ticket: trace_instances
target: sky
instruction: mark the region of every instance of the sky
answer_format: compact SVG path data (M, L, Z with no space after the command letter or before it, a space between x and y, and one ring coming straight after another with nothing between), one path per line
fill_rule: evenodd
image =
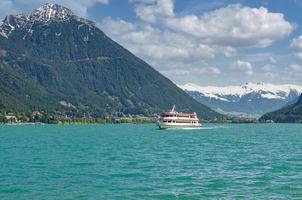
M136 55L144 60L157 70L177 84L182 85L188 83L193 83L203 86L216 86L241 85L250 82L256 83L260 82L278 84L297 84L302 85L302 0L172 0L54 0L50 1L40 0L0 0L0 16L2 20L6 15L30 12L47 2L56 3L68 7L77 15L95 21L100 29L113 39Z

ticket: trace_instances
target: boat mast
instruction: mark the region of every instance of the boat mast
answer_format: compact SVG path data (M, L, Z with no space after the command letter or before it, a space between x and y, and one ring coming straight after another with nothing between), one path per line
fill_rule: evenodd
M174 104L172 109L171 112L174 112L175 110L175 104Z

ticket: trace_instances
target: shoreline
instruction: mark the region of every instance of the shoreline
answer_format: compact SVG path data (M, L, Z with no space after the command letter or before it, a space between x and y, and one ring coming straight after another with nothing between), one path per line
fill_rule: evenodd
M0 124L0 126L35 126L54 125L60 125L64 126L65 125L114 125L133 124L139 125L148 124L154 124L157 122L133 122L115 123L110 122L102 123L77 123L79 122L73 123L49 123L35 122L31 123L25 122L27 123L4 123ZM302 124L302 123L297 123L283 122L273 123L255 122L223 122L213 121L209 122L202 122L202 124L230 124L228 125L235 124L253 124L257 125L272 124Z

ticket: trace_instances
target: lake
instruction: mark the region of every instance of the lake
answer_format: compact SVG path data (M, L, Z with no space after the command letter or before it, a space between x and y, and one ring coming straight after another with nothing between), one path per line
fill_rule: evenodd
M152 124L143 125L127 124L120 125L72 125L16 126L0 126L0 199L150 199L286 199L302 199L302 125L296 124L206 124L204 128L199 130L159 130Z

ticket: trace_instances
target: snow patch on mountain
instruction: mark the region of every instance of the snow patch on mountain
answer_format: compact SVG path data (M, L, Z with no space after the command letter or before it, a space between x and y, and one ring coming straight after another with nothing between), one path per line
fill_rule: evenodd
M69 9L62 6L60 6L56 4L47 3L34 11L31 15L32 19L36 19L34 20L39 21L47 22L53 20L60 21L64 21L68 20L74 15L72 11Z
M196 84L192 83L188 83L179 87L183 89L189 91L193 91L198 92L207 97L229 102L230 100L225 97L232 96L237 98L241 98L246 95L253 93L259 94L261 98L268 99L283 99L283 100L287 99L291 92L302 93L302 86L286 84L282 85L275 85L268 83L256 83L258 84L251 83L247 83L241 86L227 86L223 87L211 86L200 86Z
M247 116L255 116L259 117L264 114L281 108L282 107L295 103L298 99L302 91L302 86L296 85L275 85L267 83L248 83L241 86L228 86L224 87L208 86L204 87L190 83L189 83L179 87L183 89L196 100L208 106L217 111L222 111L222 113L234 116L234 115L238 115L238 117Z

